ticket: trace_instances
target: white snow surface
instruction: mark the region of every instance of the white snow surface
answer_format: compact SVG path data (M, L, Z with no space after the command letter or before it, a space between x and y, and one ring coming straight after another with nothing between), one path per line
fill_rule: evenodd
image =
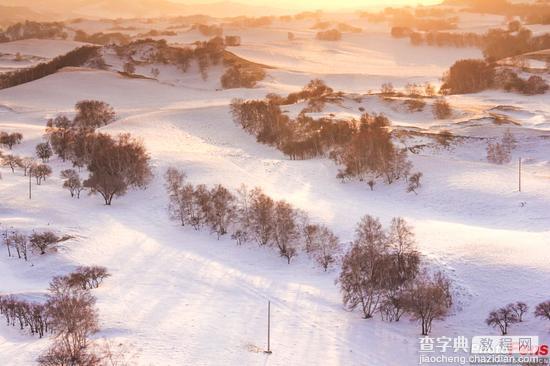
M241 184L261 187L274 198L286 200L309 213L313 221L327 224L345 242L352 241L355 224L364 214L379 216L386 226L394 216L402 216L413 226L424 261L448 274L454 280L456 303L449 318L434 323L432 337L498 334L483 322L490 310L520 300L533 307L550 296L550 111L548 95L527 97L493 91L449 98L456 110L452 120L435 121L428 105L424 112L412 113L372 95L359 102L346 99L342 106L328 105L324 112L359 117L361 106L370 112L385 112L397 128L411 128L430 133L446 128L461 136L496 139L509 127L520 140L512 163L499 166L485 162L485 140L469 139L448 151L428 148L410 156L416 170L424 173L424 184L418 195L406 194L403 184L377 185L373 193L361 182L341 183L335 178L337 166L326 158L292 162L276 149L261 145L232 122L228 107L232 98L263 98L268 92L286 93L297 90L315 76L323 79L336 90L363 94L389 80L399 87L409 82L435 82L456 59L476 56L479 51L412 47L406 41L379 34L345 34L343 42L321 43L311 40L286 41L286 30L242 30L243 46L232 49L238 55L276 67L256 89L219 90L216 72L206 82L190 74L174 86L164 81L126 78L114 72L74 68L0 92L0 130L23 132L24 142L14 148L14 154L33 155L35 145L43 139L45 121L59 113L72 114L76 101L96 98L111 103L117 112L117 121L101 130L113 134L128 132L142 139L151 154L155 178L146 190L131 191L106 208L99 197L85 195L78 201L61 188L60 171L71 167L56 158L50 162L55 174L40 186L34 186L33 199L28 200L26 180L21 172L0 168L0 225L27 230L49 228L76 236L53 254L32 257L28 263L0 254L0 294L44 297L51 276L68 273L78 265L102 265L113 274L95 291L102 330L95 337L128 347L132 365L418 365L418 325L406 318L396 323L362 319L360 313L344 310L336 281L338 270L324 272L302 253L290 266L270 250L250 245L238 247L230 240L180 226L169 219L162 175L169 165L184 169L192 183L221 184L237 189ZM0 328L0 365L30 365L50 343L3 324ZM530 312L523 323L511 328L511 335L536 334L548 344L550 324L535 320ZM516 110L499 110L520 124L497 126L486 118L493 107L515 106ZM266 344L266 301L272 301L272 355L263 354ZM517 192L517 160L524 157L523 192Z

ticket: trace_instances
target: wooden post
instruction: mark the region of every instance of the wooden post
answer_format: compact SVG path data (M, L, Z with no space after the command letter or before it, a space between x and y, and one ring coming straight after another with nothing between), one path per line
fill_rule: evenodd
M521 168L522 160L520 156L519 160L518 173L518 178L519 192L523 191L522 190L521 183L522 176L521 175Z
M270 348L270 302L268 299L268 319L267 338L267 350L263 352L265 352L267 354L271 354L272 352Z

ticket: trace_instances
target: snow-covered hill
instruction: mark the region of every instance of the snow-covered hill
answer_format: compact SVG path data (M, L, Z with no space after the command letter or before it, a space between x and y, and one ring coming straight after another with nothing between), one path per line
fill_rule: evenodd
M176 85L155 80L124 77L115 72L80 68L66 69L42 79L0 91L0 130L23 132L24 142L14 148L14 154L33 155L35 145L42 140L46 119L61 113L71 114L77 100L100 99L114 106L119 119L101 130L110 133L128 132L142 139L151 154L155 177L148 189L133 191L106 207L99 198L87 195L76 201L62 188L59 172L70 165L52 158L53 176L28 199L26 178L3 167L0 183L0 225L26 229L50 227L76 236L53 255L33 257L29 264L0 254L0 292L38 296L45 293L51 276L68 272L78 265L103 265L113 274L97 291L101 330L96 337L126 346L133 365L418 365L418 325L406 319L396 323L362 319L360 313L345 311L335 281L338 271L323 272L303 254L290 265L270 251L251 245L237 247L233 241L182 227L168 218L163 173L169 165L183 168L193 183L259 186L274 198L284 199L309 213L314 220L327 224L345 242L352 241L355 224L365 213L379 217L386 226L392 217L401 216L413 225L423 259L447 273L455 281L456 303L451 316L434 324L433 337L497 334L483 322L491 309L520 300L533 307L550 295L550 152L548 95L529 97L492 91L448 99L457 110L452 119L437 122L427 106L424 112L411 114L372 95L359 102L347 98L342 106L328 105L324 112L359 117L359 108L388 115L396 128L410 128L429 133L445 128L468 138L450 150L428 148L410 156L416 170L424 173L424 184L418 195L406 194L404 184L380 185L372 192L361 182L341 183L335 177L338 168L327 158L292 162L276 149L258 143L232 122L228 104L234 98L263 98L267 93L296 91L314 77L320 77L336 90L364 94L390 80L400 88L408 82L434 82L458 58L477 57L480 51L414 47L377 32L346 36L341 43L326 44L311 40L288 43L285 29L242 32L244 46L233 49L239 56L278 67L255 89L218 90L212 81L190 76ZM48 345L48 340L33 338L12 327L0 326L0 364L29 365ZM499 138L508 127L517 135L519 144L511 164L494 165L485 161L485 138ZM529 317L510 331L512 335L536 334L549 343L549 325ZM521 125L498 125L485 119L493 107L512 105L517 109L502 109ZM272 301L272 355L265 355L266 303ZM517 192L517 157L524 157L523 192Z

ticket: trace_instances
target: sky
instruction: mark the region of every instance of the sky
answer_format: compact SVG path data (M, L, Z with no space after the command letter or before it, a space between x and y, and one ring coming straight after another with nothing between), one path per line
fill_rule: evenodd
M443 0L386 0L382 1L378 0L234 0L232 1L253 5L292 9L325 9L336 10L346 8L358 8L377 7L382 8L394 5L409 5L413 6L419 4L427 5L440 3ZM171 0L175 2L186 3L207 3L216 2L220 0Z

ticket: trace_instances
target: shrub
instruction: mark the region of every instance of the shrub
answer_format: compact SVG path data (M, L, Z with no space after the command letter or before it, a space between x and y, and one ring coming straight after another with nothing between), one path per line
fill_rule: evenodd
M411 112L422 112L426 104L423 100L419 99L408 99L404 101L405 106L406 106L408 111Z
M408 179L408 184L407 191L408 193L413 192L417 195L417 191L421 186L421 179L423 175L421 172L419 172L412 174Z
M404 38L409 37L412 32L413 31L409 28L407 27L395 26L391 28L391 33L392 37L399 38Z
M445 148L448 148L452 142L454 138L453 133L447 130L441 130L436 136L436 140L438 144Z
M135 65L131 62L126 62L123 67L123 71L127 74L134 74L136 70Z
M41 255L45 254L48 248L49 248L55 244L60 242L62 239L57 236L56 234L51 231L46 231L42 233L33 233L30 237L30 242L31 246L39 251Z
M450 104L443 98L438 98L434 103L432 107L432 112L435 118L440 119L445 119L450 118L452 114L452 110Z
M330 30L318 32L315 37L319 40L326 41L337 41L341 40L342 36L342 34L339 30L335 29Z

